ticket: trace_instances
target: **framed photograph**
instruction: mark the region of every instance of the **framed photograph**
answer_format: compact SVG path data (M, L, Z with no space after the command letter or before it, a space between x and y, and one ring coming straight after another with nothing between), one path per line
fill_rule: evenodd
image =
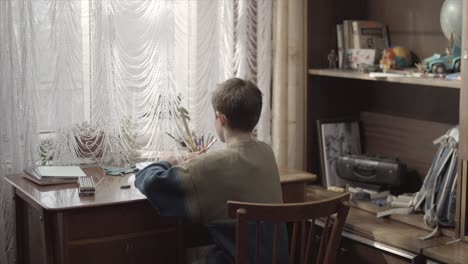
M318 120L317 122L319 141L322 178L323 187L338 186L345 186L347 182L346 180L339 178L336 172L336 163L339 156L346 155L356 155L361 154L361 146L359 121L354 119L335 119L331 120Z
M348 69L358 69L360 64L370 65L374 65L375 60L375 56L376 50L372 49L347 49L345 52L345 68Z

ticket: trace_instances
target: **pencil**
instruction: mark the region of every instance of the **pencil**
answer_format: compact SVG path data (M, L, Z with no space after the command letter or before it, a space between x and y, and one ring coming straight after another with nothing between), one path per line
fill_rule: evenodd
M174 136L167 132L164 132L173 139L177 141L177 140Z
M206 152L217 140L215 137L207 146L200 151L201 152Z

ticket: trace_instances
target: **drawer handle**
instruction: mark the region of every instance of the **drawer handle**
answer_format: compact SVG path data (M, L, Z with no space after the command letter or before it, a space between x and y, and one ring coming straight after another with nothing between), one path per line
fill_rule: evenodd
M342 247L340 247L339 250L339 254L342 255L348 255L349 251L349 249Z
M126 255L129 256L130 256L130 246L129 242L126 242L125 251Z

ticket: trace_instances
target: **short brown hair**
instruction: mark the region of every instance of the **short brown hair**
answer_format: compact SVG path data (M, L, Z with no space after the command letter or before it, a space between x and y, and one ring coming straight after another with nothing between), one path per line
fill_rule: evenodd
M261 113L262 105L262 93L259 89L253 82L244 80L239 78L231 78L220 84L214 92L212 98L212 104L215 110L223 114L227 117L229 126L231 129L235 129L243 131L252 131L257 124Z

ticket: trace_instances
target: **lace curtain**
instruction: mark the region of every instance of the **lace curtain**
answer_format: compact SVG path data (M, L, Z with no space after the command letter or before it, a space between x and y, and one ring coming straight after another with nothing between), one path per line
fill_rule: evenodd
M189 110L191 129L198 133L214 133L214 116L210 101L211 93L221 81L234 76L255 80L264 95L264 105L257 131L258 138L270 143L271 26L272 1L268 0L57 0L5 0L0 2L0 141L0 176L19 172L25 167L38 162L58 164L74 164L83 156L95 158L107 163L128 163L136 158L153 157L160 151L175 150L178 146L166 133L179 134L175 119L179 105ZM14 227L10 188L2 179L0 186L0 263L12 263L14 252Z

